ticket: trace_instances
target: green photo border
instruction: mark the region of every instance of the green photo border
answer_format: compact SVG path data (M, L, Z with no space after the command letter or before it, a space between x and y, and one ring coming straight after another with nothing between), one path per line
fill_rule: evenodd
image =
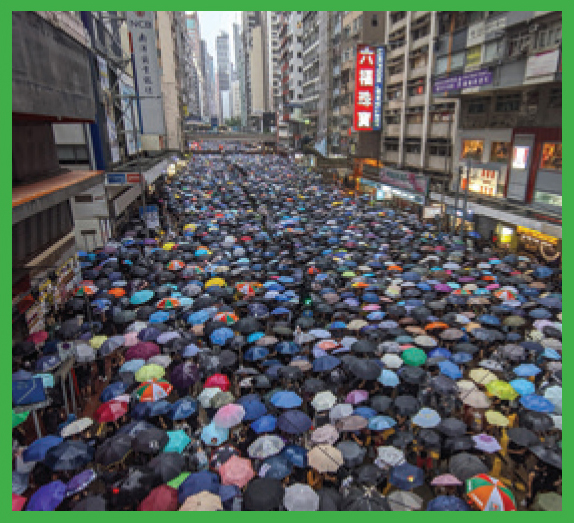
M191 515L169 516L188 518L193 521L252 523L268 523L278 517L281 521L293 518L300 522L348 523L351 518L359 517L363 522L389 520L405 522L420 521L443 523L460 521L460 515L446 513L422 512L394 514L369 513L353 516L347 513L306 513L292 514L284 512L273 516L269 513L227 512ZM7 450L11 445L11 440L6 429L1 431L1 468L2 472L0 513L20 521L59 521L77 521L77 516L62 512L37 514L11 513L8 497L10 490L11 477L8 459L11 455ZM11 330L11 309L8 298L9 279L7 274L0 278L0 287L7 300L1 302L0 319L5 349L0 354L4 378L0 380L0 390L2 394L2 411L9 420L11 405L9 399L11 395L10 385L11 361L10 348ZM45 10L49 5L54 10L69 6L76 10L81 4L77 2L64 1L56 2L21 2L8 1L2 4L0 21L1 59L5 66L1 68L7 74L11 69L11 10L27 10L35 6ZM11 99L11 87L6 79L2 84L2 104L4 116L0 123L2 135L0 144L7 160L12 131L9 107ZM564 488L563 512L547 513L544 517L545 522L574 521L574 505L568 494L571 483L567 472L564 476ZM568 268L572 246L569 240L563 242L564 270L563 290L565 302L574 301L574 277ZM531 515L527 512L518 512L506 515L495 513L485 515L469 512L464 516L491 523L491 518L508 521L540 520L542 516ZM571 17L570 12L574 11L574 2L552 2L553 9L563 7L563 43L567 47L573 47L569 32ZM0 220L1 240L4 245L4 253L0 258L0 270L11 273L11 257L7 254L11 233L8 223ZM10 214L8 196L12 192L7 174L0 176L0 217ZM412 1L407 4L410 10L432 6L444 9L460 10L464 3L449 0L443 0L432 4L427 1ZM141 0L137 2L100 2L97 7L125 8L129 5L141 9L148 5L153 9L158 7L158 3L150 0ZM90 514L81 515L81 523L98 522L127 521L119 514ZM542 2L512 0L503 3L507 9L527 10L541 7ZM349 3L340 1L317 0L312 4L316 7L331 10ZM564 99L565 122L569 122L568 113L574 117L571 91L567 88ZM132 516L142 522L156 522L166 517L141 512ZM574 225L574 204L572 209L566 205L563 218L567 229L569 224ZM570 435L572 430L568 412L574 410L567 401L564 405L565 417L564 429ZM198 5L193 2L172 1L167 4L172 8L182 7L187 10ZM245 3L259 10L278 5L271 2L254 1ZM574 178L563 179L563 194L574 193ZM567 471L572 461L573 451L565 444L563 460ZM360 4L364 7L379 8L390 3L368 0ZM218 7L237 7L237 3L230 0L219 0ZM499 4L486 1L487 5L469 4L465 6L482 9ZM572 340L572 326L566 323L565 340ZM570 350L566 341L563 359L570 361ZM563 74L567 82L572 75L567 67ZM567 142L567 137L572 135L566 126L563 142ZM304 2L294 2L296 8Z

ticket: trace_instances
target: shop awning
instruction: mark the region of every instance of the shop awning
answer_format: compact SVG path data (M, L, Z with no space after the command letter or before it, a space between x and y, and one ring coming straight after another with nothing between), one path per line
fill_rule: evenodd
M62 174L30 184L13 187L12 192L12 221L13 225L33 215L56 205L98 184L103 183L104 171L70 171Z

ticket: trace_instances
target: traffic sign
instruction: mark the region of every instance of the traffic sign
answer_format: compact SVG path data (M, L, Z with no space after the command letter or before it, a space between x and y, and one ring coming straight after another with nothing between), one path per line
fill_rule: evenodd
M107 173L106 176L106 181L108 185L124 185L126 182L126 174L124 173Z

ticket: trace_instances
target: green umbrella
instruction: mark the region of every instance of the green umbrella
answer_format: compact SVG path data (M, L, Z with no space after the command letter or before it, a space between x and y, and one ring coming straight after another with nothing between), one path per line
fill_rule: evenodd
M423 365L426 361L427 357L424 351L420 349L416 348L410 348L405 350L400 354L404 362L408 365L414 366L418 366Z
M12 428L14 428L25 421L28 417L29 415L29 411L19 413L15 413L13 409L12 411Z
M555 492L547 492L545 493L539 493L536 497L533 506L533 510L544 511L562 511L562 496Z
M178 475L178 476L167 483L168 486L174 488L174 489L178 489L179 487L185 480L190 474L190 472L182 472L182 473Z
M354 277L357 275L353 272L351 271L347 271L343 273L342 276L345 277L349 278L350 277Z

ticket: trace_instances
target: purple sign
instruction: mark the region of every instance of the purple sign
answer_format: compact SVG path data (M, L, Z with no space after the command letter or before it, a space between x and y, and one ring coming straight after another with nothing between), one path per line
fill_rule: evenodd
M492 84L492 72L487 70L475 71L447 78L441 79L434 83L433 88L433 94L449 91Z

